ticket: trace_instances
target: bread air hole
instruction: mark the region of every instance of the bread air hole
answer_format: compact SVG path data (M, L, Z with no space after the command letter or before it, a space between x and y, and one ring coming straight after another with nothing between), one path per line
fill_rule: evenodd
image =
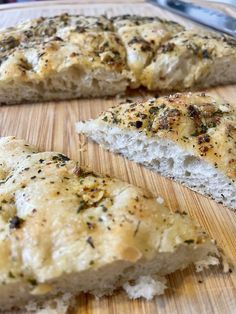
M160 161L158 159L154 159L152 162L154 168L159 168L160 166Z
M184 168L187 168L193 165L198 162L198 158L194 156L186 156L183 163Z
M173 158L169 158L167 162L169 169L173 169L174 163L174 162Z

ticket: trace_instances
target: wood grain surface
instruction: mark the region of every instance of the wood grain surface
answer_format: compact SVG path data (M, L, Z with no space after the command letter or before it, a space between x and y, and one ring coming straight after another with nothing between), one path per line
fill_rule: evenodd
M109 99L80 100L9 106L1 106L0 111L0 136L14 135L23 138L45 150L54 150L62 152L79 161L81 165L85 165L97 171L108 174L148 189L156 196L162 196L169 207L173 210L179 209L187 212L206 228L224 249L226 254L235 264L236 258L236 214L211 200L189 190L144 168L117 155L108 153L92 142L86 142L84 138L76 135L74 125L76 121L95 117L103 110L120 102L119 98ZM168 314L213 313L236 314L236 276L235 271L230 274L223 274L220 268L215 268L197 274L191 267L184 271L180 271L168 277L169 288L165 295L148 302L143 300L130 301L122 291L111 297L105 297L98 300L88 295L82 295L77 297L77 310L73 313L88 314L124 314L128 313L143 314ZM109 15L132 13L130 14L154 15L168 19L173 19L191 27L192 23L142 1L121 1L117 2L105 1L98 2L91 1L54 1L7 5L0 6L0 27L9 26L23 20L42 15L53 15L64 12L95 15L105 13ZM219 95L228 101L236 104L236 87L232 86L210 89L211 93ZM222 8L236 17L236 12L230 6ZM145 95L137 93L137 97L141 98Z

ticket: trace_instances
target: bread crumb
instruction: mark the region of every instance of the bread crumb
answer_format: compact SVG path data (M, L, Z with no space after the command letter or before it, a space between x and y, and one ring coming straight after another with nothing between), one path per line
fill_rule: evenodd
M210 256L209 255L208 259L203 260L205 261L200 261L195 263L197 273L198 272L199 272L203 270L205 268L209 268L210 265L219 265L220 263L219 259L218 257Z
M158 196L156 199L157 203L162 204L164 204L164 199L162 197Z
M149 276L140 276L136 281L132 282L132 284L128 282L123 285L123 288L131 299L136 299L142 297L148 300L151 300L154 296L163 294L165 289L167 288L165 282L166 284L166 280L165 278L157 277L156 278Z
M73 303L74 296L68 293L67 293L57 297L56 297L51 300L46 301L42 303L30 302L26 307L26 311L23 313L28 314L66 314L69 308Z

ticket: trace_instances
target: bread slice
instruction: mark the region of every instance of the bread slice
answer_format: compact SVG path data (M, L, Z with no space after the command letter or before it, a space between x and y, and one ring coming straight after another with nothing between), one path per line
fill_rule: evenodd
M21 140L10 137L0 139L0 258L0 309L4 311L23 306L29 301L39 302L65 292L75 294L82 292L88 292L98 296L110 294L116 289L123 286L131 298L143 296L148 299L163 292L165 287L164 276L194 263L200 268L206 265L219 263L219 252L214 242L200 226L189 218L186 213L172 213L143 190L125 182L85 171L78 164L62 154L53 152L40 152L34 147Z
M205 94L183 93L142 102L124 103L101 114L97 119L77 123L76 128L78 133L84 133L107 149L121 154L128 158L144 165L160 174L173 179L200 193L210 197L234 210L236 209L236 116L235 109L223 100Z
M95 17L71 16L64 14L50 18L40 18L21 24L15 28L4 30L0 33L0 104L9 104L23 102L30 102L60 99L114 95L124 92L127 87L130 75L126 65L126 52L118 36L112 30L111 22L106 17Z
M236 41L230 37L201 32L194 30L190 31L175 22L162 20L157 17L145 17L128 15L109 18L102 16L96 17L63 14L58 16L35 19L0 31L0 105L7 104L88 97L102 97L112 95L122 94L129 88L136 88L142 85L148 89L161 91L172 90L180 90L231 83L236 82Z
M161 46L157 51L151 63L144 70L140 78L141 84L151 90L168 91L181 91L192 88L197 89L204 87L223 85L231 83L235 83L236 63L236 42L235 38L208 32L201 31L192 29L194 30L186 30L179 32Z

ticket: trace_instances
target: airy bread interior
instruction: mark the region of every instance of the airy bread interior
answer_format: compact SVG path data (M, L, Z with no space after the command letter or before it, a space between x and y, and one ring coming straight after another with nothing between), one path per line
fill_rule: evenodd
M173 252L157 252L153 259L149 260L141 259L137 263L133 263L125 261L116 261L98 270L89 270L79 273L67 274L53 281L39 285L29 294L22 286L16 295L17 285L13 285L0 290L1 294L1 310L5 309L12 313L14 309L19 308L21 312L22 305L27 304L27 299L31 302L26 306L26 310L29 309L34 313L46 314L50 313L54 314L52 307L48 299L54 300L56 295L61 295L66 293L68 296L75 295L84 292L88 292L98 297L106 295L110 295L117 289L122 287L127 293L130 299L134 299L142 297L148 300L152 299L154 296L163 294L167 287L165 284L165 275L173 272L178 269L183 269L194 262L198 270L202 270L203 267L219 264L219 253L215 245L213 240L205 243L201 244L195 249L193 244L183 245ZM64 313L68 306L63 302L57 302L57 309L60 309L59 313ZM45 294L46 289L50 289L50 285L54 287L54 294ZM44 309L51 310L48 312L36 312L40 307ZM67 302L70 297L66 297ZM9 295L13 296L9 299ZM11 307L14 303L14 308Z
M90 137L95 141L103 146L113 152L119 153L133 161L140 163L157 172L165 176L175 180L204 195L207 195L217 201L235 210L236 208L236 188L228 178L224 174L202 159L195 156L190 152L183 149L173 142L167 139L155 137L148 137L142 133L134 131L129 131L113 126L91 120L84 123L82 122L77 123L76 127L77 133L83 133Z
M33 102L40 101L57 100L81 98L110 96L123 93L126 89L128 84L127 78L121 73L109 71L103 68L93 70L75 66L60 73L56 73L42 80L22 81L12 79L8 82L0 82L0 100L1 104L10 104L24 102Z

